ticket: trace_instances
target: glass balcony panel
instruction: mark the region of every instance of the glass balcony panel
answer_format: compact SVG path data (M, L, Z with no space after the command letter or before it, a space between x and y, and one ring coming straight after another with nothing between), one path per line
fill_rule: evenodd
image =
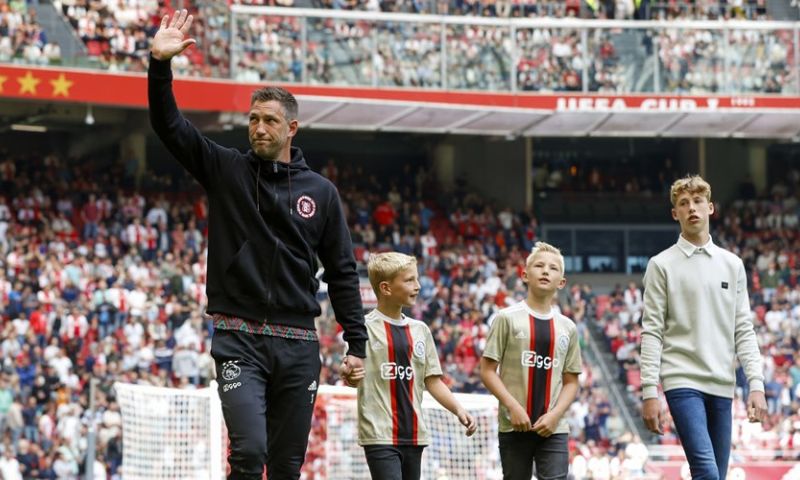
M442 75L441 28L439 24L398 22L379 22L377 26L377 53L376 58L377 86L443 88Z
M308 43L306 59L308 84L331 84L361 86L373 84L373 36L374 24L368 21L315 18L308 18Z
M465 89L491 91L507 91L511 90L512 60L510 28L480 25L447 25L447 42L446 46L447 56L447 88L457 90Z
M234 20L236 27L236 40L233 53L234 59L232 78L239 81L248 82L268 81L273 82L301 82L303 64L301 43L301 31L302 17L262 16L251 16L235 15Z

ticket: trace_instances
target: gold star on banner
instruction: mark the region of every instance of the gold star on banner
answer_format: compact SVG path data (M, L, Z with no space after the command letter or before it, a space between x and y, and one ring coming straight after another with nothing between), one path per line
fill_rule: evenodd
M62 72L57 79L48 81L50 82L53 88L53 96L63 95L65 97L69 97L69 90L74 82L66 79L65 75Z
M3 87L4 83L7 79L7 77L5 76L0 75L0 93L4 92L3 91Z
M20 86L19 94L29 93L36 96L36 91L37 85L42 81L39 79L34 77L31 71L27 71L25 76L16 78Z

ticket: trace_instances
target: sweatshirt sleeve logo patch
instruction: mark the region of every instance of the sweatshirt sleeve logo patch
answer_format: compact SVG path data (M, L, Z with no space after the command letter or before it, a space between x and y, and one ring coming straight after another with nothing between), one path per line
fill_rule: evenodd
M313 217L316 212L316 204L314 200L307 195L303 195L297 199L297 210L300 216L307 219Z

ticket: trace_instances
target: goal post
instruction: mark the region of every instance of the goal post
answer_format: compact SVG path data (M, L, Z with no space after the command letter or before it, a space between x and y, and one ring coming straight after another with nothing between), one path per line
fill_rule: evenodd
M216 480L225 479L227 440L215 381L209 388L189 390L119 383L114 385L122 416L123 454L122 478L126 480ZM423 451L422 474L425 480L497 480L503 478L499 457L497 427L497 400L490 395L454 394L476 420L478 428L473 437L465 437L464 428L455 416L441 406L426 392L423 398L423 414L429 429L431 444ZM363 449L358 445L356 390L348 387L323 385L319 389L302 478L318 480L370 480Z
M225 479L223 451L224 424L215 381L208 388L194 389L177 389L116 382L114 386L122 417L123 458L122 467L122 477L126 480L216 480Z
M465 394L455 394L456 398L475 419L478 427L473 437L465 437L465 430L456 417L425 392L422 403L425 420L429 430L431 444L424 450L422 462L422 476L427 480L490 480L503 478L499 456L497 422L497 400L489 395ZM352 480L370 480L363 449L357 443L357 421L356 390L350 387L326 386L320 387L309 451L317 451L311 459L307 458L307 466L316 478ZM315 448L318 443L323 448Z

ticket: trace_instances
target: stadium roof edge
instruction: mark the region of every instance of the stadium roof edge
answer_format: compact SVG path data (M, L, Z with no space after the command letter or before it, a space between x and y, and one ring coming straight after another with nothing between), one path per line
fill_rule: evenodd
M755 138L794 139L800 134L800 97L772 95L751 96L572 93L493 92L328 86L285 84L300 101L300 120L305 126L318 129L434 133L504 136L590 136ZM45 105L91 105L115 109L144 110L147 105L145 75L58 68L0 65L0 101L8 120L27 110L33 112ZM205 113L203 118L216 117L205 126L222 129L245 125L251 91L264 85L240 83L229 80L209 80L177 77L174 86L179 105L187 112ZM110 116L111 121L125 116Z

